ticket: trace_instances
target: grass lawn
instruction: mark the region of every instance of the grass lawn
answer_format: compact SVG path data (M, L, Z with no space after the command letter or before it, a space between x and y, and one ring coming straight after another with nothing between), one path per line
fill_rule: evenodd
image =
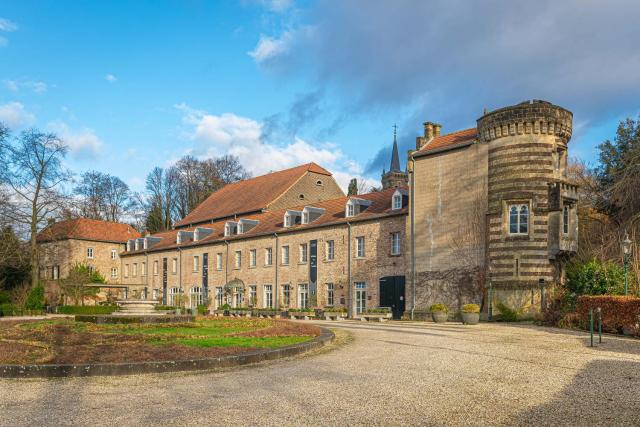
M306 341L319 334L319 327L273 319L224 318L202 318L193 323L165 324L148 324L98 325L65 319L30 321L0 322L0 363L11 364L77 363L176 360L237 354L255 349L280 347Z

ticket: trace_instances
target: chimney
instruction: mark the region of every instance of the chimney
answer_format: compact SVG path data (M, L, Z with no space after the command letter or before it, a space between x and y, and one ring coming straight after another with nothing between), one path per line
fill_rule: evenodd
M433 125L435 125L431 122L425 122L423 123L424 129L424 138L428 141L432 139L434 135L433 134Z
M438 137L440 136L441 128L442 127L441 124L438 124L434 123L432 124L433 128L434 137Z

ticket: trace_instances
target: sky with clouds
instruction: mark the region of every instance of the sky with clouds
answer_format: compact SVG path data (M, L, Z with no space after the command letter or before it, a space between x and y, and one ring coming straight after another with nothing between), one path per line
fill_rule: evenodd
M0 118L15 134L31 126L58 133L71 147L67 163L76 172L95 169L120 176L136 190L143 190L144 177L155 165L167 166L185 154L206 157L235 154L254 175L313 161L331 169L343 187L353 175L378 185L381 170L389 165L393 123L398 125L401 156L413 146L425 120L441 122L444 133L473 126L485 107L490 110L529 99L545 99L574 111L573 154L589 163L597 162L596 144L613 136L619 120L640 115L640 2L636 0L486 1L370 0L247 0L223 2L200 1L72 2L63 7L55 0L5 2L0 9Z

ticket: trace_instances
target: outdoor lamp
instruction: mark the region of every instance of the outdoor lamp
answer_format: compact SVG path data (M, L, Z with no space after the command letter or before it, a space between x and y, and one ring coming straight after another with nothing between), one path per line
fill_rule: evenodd
M624 268L624 294L628 296L628 266L631 250L631 241L629 238L628 233L625 233L625 238L622 243L623 256Z
M622 243L622 247L623 253L625 256L630 254L631 250L631 241L629 238L628 233L625 233L625 238Z

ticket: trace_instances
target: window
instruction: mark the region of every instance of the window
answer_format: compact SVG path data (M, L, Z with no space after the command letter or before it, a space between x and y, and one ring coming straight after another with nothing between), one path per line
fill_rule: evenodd
M159 272L159 262L156 260L153 265L153 274L157 276Z
M196 308L199 306L204 304L202 289L203 288L195 286L191 288L190 300L192 308Z
M251 249L250 252L250 267L255 267L256 265L256 260L257 256L256 249Z
M139 264L135 263L133 265L133 270L132 274L134 278L135 277L137 276L137 269L138 265Z
M302 224L308 224L309 222L309 213L307 212L303 212L302 219Z
M93 249L92 247L88 247L87 250L87 257L88 259L92 259L94 258Z
M125 278L129 276L129 264L125 264L124 269L125 267L124 272L124 276Z
M326 243L326 259L330 261L334 260L335 255L334 248L334 240L328 240Z
M218 308L223 305L223 295L224 295L223 291L223 287L216 287L216 307Z
M348 205L347 203L347 217L353 217L355 214L355 207L353 204L349 203Z
M300 244L299 249L299 262L304 263L306 263L308 258L308 244L304 243L305 244Z
M366 283L362 282L355 282L356 294L356 313L360 314L366 310Z
M159 300L160 295L159 290L160 289L154 288L152 291L152 296L153 300Z
M59 279L59 265L54 265L52 269L52 279L57 280Z
M392 209L397 210L402 208L402 195L400 194L396 194L393 196Z
M180 289L176 287L173 287L169 289L169 305L171 306L175 306L177 302L177 300L176 296L180 294Z
M306 284L299 284L298 287L298 308L307 308L308 306L308 285Z
M569 217L570 207L566 204L563 208L563 233L565 234L569 234Z
M273 251L271 247L265 249L265 265L268 266L272 265L273 259Z
M282 284L283 296L283 304L285 307L289 307L290 303L290 285L288 284L284 284L283 286Z
M116 249L112 249L111 252L111 259L113 260L117 259L117 253Z
M141 265L141 274L142 276L146 276L147 273L146 268L146 262L142 262Z
M282 264L284 265L288 265L289 263L289 246L283 246L282 249Z
M264 285L264 307L267 308L272 308L273 306L273 289L272 285Z
M304 200L305 196L304 194L299 194L298 198L301 200Z
M218 270L222 270L223 258L223 254L221 253L217 253L216 256L216 269Z
M198 272L199 270L199 256L193 256L193 272Z
M291 216L287 214L284 218L284 226L287 227L291 227Z
M172 274L176 274L177 272L177 265L178 263L177 258L173 258L172 261Z
M242 255L241 251L236 251L235 254L235 268L239 269L240 267L241 269L242 259Z
M249 285L250 293L250 301L252 306L255 306L257 303L257 286L255 285L251 285L250 287Z
M365 256L365 240L364 236L358 236L360 237L356 237L356 257L359 258L364 258Z
M394 255L399 255L401 251L401 247L400 242L401 242L400 237L400 232L395 232L391 234L391 254Z
M333 306L334 304L334 284L332 283L327 283L327 296L326 305L329 306Z
M529 207L526 203L521 205L509 205L509 234L528 234Z
M322 180L317 180L316 183L317 186L322 186L323 184Z

